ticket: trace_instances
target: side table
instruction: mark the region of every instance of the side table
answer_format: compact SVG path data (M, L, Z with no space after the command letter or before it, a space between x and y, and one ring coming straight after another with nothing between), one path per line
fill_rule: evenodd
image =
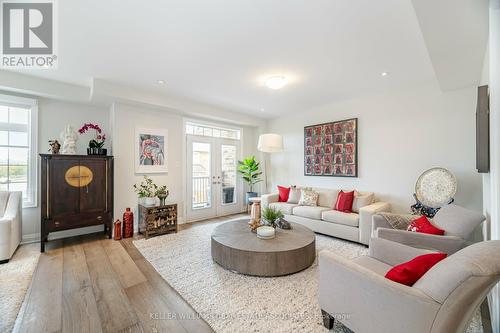
M261 198L259 197L253 197L248 200L251 202L252 202L251 209L251 219L259 219L260 221L261 215L261 207L260 202L261 204Z

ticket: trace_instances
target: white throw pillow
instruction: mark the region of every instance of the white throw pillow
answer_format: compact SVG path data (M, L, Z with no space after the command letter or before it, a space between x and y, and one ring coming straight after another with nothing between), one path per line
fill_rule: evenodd
M306 189L302 189L301 191L301 195L300 199L298 203L299 205L308 206L317 206L318 198L319 194L315 191Z
M352 209L353 212L358 213L360 208L367 206L373 203L374 197L374 193L370 192L366 193L361 193L357 191L355 191Z
M294 204L298 204L299 201L301 196L301 189L298 187L294 185L292 185L289 187L291 188L287 202L288 203Z

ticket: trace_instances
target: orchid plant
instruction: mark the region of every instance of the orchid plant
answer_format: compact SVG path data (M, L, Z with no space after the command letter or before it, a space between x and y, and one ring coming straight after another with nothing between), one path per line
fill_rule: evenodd
M81 134L83 134L90 130L93 130L95 135L93 139L89 141L89 148L97 148L101 149L104 145L106 139L106 135L103 132L99 125L90 123L86 123L77 131Z

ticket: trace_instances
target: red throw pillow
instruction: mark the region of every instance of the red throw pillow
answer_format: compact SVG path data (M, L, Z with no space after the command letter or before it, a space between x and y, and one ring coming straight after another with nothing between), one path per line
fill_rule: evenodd
M409 261L393 267L393 268L386 273L385 277L391 280L408 286L412 286L416 282L431 268L440 261L446 258L447 254L443 253L432 253L430 254L420 255Z
M279 202L287 202L289 197L289 194L291 189L289 186L288 188L280 186L276 186L278 187L279 195Z
M426 216L420 216L422 217L416 219L411 222L407 229L407 231L417 232L436 235L444 235L445 231L436 227L428 220Z
M344 192L341 190L338 195L336 203L334 209L338 211L341 211L347 213L352 213L352 209L354 197L354 191L348 192Z

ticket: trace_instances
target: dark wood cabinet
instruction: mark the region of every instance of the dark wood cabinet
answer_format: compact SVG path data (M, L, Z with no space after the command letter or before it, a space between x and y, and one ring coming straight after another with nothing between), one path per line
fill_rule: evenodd
M61 155L41 154L41 252L43 252L49 233L58 231L78 228L95 225L104 225L104 231L111 239L113 216L113 156L85 155Z

